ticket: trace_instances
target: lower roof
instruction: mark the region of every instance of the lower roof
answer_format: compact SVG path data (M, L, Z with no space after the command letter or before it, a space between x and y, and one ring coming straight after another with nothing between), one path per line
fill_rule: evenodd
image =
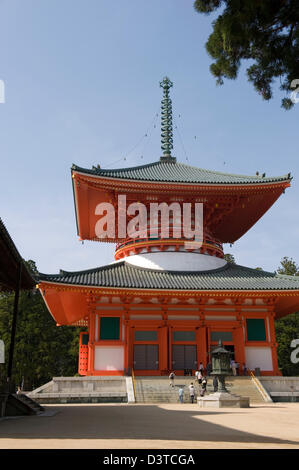
M125 288L172 290L188 290L192 291L205 290L241 290L259 290L263 291L274 290L299 290L299 277L283 275L246 267L234 264L228 263L223 267L215 270L191 272L183 271L166 271L154 270L135 266L123 261L96 268L82 271L72 272L62 271L58 274L39 274L39 282L43 281L53 283L91 287L102 287Z

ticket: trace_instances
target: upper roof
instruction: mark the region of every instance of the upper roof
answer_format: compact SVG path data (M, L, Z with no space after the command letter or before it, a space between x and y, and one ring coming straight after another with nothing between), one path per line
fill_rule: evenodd
M61 271L60 274L44 274L40 273L39 280L55 283L97 287L126 288L184 290L194 291L205 290L299 290L299 277L282 275L228 263L223 267L215 270L191 272L183 271L161 271L138 267L123 261L100 267L83 271L73 272Z
M276 177L268 177L260 175L251 176L230 174L207 170L178 162L174 159L171 161L162 157L160 161L154 162L149 164L127 168L111 169L103 169L96 167L89 169L82 168L74 164L71 170L96 177L122 179L139 181L162 182L190 183L195 184L221 184L225 185L230 184L261 184L286 181L289 181L291 178L290 174Z

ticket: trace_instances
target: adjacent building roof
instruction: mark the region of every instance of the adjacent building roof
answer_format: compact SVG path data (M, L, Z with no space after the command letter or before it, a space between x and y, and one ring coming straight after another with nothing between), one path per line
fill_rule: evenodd
M222 268L210 271L187 272L177 271L161 271L137 267L123 261L101 267L84 271L72 272L61 271L60 274L52 275L39 273L39 280L54 283L95 287L128 288L148 289L187 290L259 290L299 290L299 277L283 275L245 267L229 263Z
M88 169L73 165L71 170L97 177L123 179L140 181L190 183L195 184L261 184L286 181L289 181L291 178L290 174L276 177L268 177L261 175L249 176L224 173L202 169L178 162L174 159L170 161L166 159L163 162L163 156L161 160L145 165L128 168L112 169L103 169L96 167Z
M22 289L31 289L35 286L36 282L34 275L30 272L18 251L13 241L2 220L0 218L0 290L15 290L17 287L19 279L19 268L22 267L20 287Z

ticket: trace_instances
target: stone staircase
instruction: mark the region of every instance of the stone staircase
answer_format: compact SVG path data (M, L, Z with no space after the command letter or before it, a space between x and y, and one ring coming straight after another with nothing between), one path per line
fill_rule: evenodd
M24 394L0 393L0 417L14 416L37 415L42 413L45 411L44 408L33 400L29 398Z
M128 402L128 388L125 377L112 376L110 377L93 376L91 377L53 377L52 381L47 383L27 394L28 397L41 404L70 403L95 403Z
M23 394L19 394L14 396L19 399L18 400L22 401L22 402L33 410L34 414L40 414L44 412L45 410L46 409L37 402L27 396L28 395Z
M189 384L193 382L195 389L195 401L200 392L201 388L193 377L185 377L177 376L174 381L174 388L170 387L168 377L135 377L136 397L136 403L179 403L179 390L180 386L184 386L184 392L183 403L190 403ZM265 401L262 395L250 377L229 377L226 380L226 387L229 392L233 394L245 397L250 397L250 404L260 403L264 403ZM214 392L212 381L213 381L213 377L208 377L207 390L206 395Z

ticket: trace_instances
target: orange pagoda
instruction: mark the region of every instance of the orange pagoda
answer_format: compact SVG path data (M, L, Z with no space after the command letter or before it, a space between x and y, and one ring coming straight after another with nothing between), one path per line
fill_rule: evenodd
M262 375L279 375L276 347L274 320L299 309L299 277L280 275L233 264L225 261L222 243L234 243L260 219L290 184L290 174L278 177L233 175L201 169L177 162L172 155L172 108L169 93L172 82L166 76L160 84L163 89L161 120L163 156L157 161L146 165L122 169L83 168L73 165L71 170L78 236L80 240L116 243L115 263L77 272L62 271L58 274L40 274L39 288L50 312L58 325L83 326L89 330L80 333L78 373L84 376L127 375L133 370L136 375L164 375L173 369L177 375L196 370L201 362L206 368L212 350L220 339L242 370L245 365L249 369L259 368ZM178 228L178 215L182 214L186 206L193 208L202 207L202 221L201 242L190 243L190 237ZM161 222L164 214L168 217L168 234ZM196 217L191 214L191 228L195 229ZM151 216L153 207L157 210L154 222Z

